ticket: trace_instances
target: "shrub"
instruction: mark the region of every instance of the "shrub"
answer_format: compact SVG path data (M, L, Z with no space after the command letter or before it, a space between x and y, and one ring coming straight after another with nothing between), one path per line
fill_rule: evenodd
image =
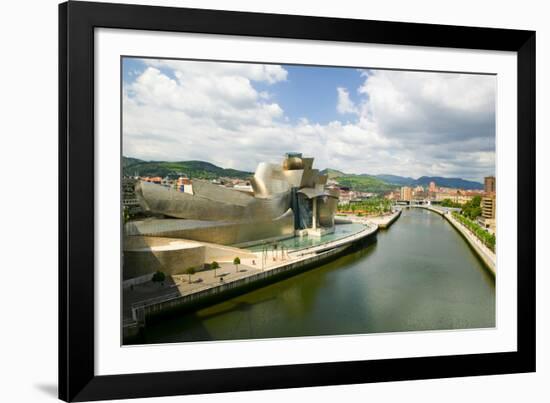
M156 271L153 276L152 279L153 282L162 282L165 280L166 276L164 272L160 271Z

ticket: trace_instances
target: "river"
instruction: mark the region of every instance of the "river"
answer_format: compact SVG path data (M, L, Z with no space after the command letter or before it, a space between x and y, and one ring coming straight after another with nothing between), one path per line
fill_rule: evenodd
M410 331L495 327L495 281L459 233L441 215L422 209L405 209L399 219L387 230L378 232L378 241L362 250L340 258L320 267L190 314L163 320L145 328L142 342L149 343L266 338Z

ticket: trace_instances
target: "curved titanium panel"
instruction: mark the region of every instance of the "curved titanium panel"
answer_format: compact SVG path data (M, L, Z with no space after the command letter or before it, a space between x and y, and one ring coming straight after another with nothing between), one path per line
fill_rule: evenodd
M334 220L337 207L338 199L333 197L323 197L318 200L318 216L320 225L326 227L334 227Z
M214 221L228 221L269 220L274 219L284 214L290 207L290 191L278 194L265 198L256 198L227 188L219 187L215 190L210 186L199 185L198 194L192 195L159 185L141 181L136 184L136 195L143 209L156 214L162 214L170 217Z
M241 244L261 240L291 236L294 232L294 222L293 213L291 209L275 219L232 222L220 222L168 219L157 219L129 222L125 224L126 239L132 238L136 236L163 237L192 240L225 245Z
M193 188L193 194L196 196L218 202L221 202L246 207L254 199L253 195L241 192L221 186L213 184L205 180L194 179L192 184Z

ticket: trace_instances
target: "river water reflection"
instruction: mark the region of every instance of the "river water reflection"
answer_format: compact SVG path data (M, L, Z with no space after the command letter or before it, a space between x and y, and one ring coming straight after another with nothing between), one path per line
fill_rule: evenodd
M198 311L151 325L145 330L143 343L151 343L329 335L445 329L483 328L495 326L495 281L474 253L454 228L439 215L422 209L407 209L390 229L379 231L377 243L318 268Z

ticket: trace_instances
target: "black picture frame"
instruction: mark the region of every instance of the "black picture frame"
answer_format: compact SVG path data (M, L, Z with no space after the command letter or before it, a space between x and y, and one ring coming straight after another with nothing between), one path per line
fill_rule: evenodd
M69 1L59 5L59 398L68 401L83 401L329 385L528 372L535 370L535 31L453 26L224 11ZM518 221L523 224L518 227L517 296L518 348L516 352L288 365L96 376L94 370L94 57L94 28L108 28L300 39L508 51L517 52Z

